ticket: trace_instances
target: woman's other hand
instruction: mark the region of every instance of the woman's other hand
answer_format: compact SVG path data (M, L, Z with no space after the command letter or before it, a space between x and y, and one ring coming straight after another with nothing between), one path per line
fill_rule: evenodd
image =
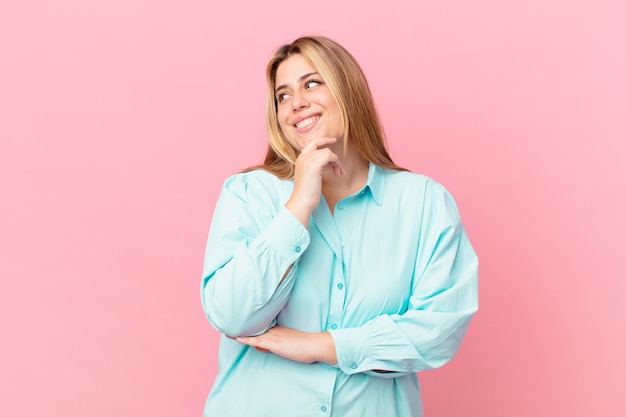
M237 342L254 347L260 351L272 353L294 361L305 363L324 362L333 365L337 363L336 353L334 343L331 335L327 332L311 333L299 331L294 329L280 326L275 326L259 336L241 337L234 338Z

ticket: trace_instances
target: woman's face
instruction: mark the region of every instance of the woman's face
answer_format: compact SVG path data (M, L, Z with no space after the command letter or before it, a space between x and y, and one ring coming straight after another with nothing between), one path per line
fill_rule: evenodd
M341 117L339 108L329 89L311 63L300 54L295 54L283 61L278 67L276 72L275 95L277 103L277 119L283 133L291 145L299 151L312 139L324 137L333 137L341 141L343 134L341 127Z

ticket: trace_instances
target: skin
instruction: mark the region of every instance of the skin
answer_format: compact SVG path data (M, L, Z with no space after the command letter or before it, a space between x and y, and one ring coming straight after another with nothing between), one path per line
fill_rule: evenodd
M285 206L307 229L313 210L319 205L322 194L332 213L337 202L361 189L366 183L369 165L348 142L344 153L344 140L339 109L334 97L311 63L298 53L288 58L279 65L276 72L277 116L278 122L289 143L301 152L296 160L293 192ZM331 335L327 332L309 333L276 325L263 334L251 337L236 337L237 342L255 347L258 351L270 352L294 361L309 363L318 361L335 365L337 361L335 346ZM299 123L308 119L303 125Z

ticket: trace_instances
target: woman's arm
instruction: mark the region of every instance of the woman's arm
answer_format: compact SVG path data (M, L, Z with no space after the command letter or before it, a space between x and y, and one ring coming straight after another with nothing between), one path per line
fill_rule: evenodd
M319 138L308 143L296 160L294 186L291 195L280 196L272 182L279 181L269 173L241 174L230 178L226 183L216 206L206 250L204 274L201 287L203 306L209 320L216 329L229 336L245 336L263 333L274 324L275 318L287 302L294 284L297 271L297 261L309 244L308 224L312 211L318 206L321 196L321 175L324 168L330 166L336 175L342 175L343 171L337 156L324 146L335 143L336 138Z
M450 194L438 184L434 183L424 210L424 217L421 228L411 291L407 310L401 314L380 315L359 327L331 330L335 345L339 367L347 374L362 372L383 377L393 377L401 373L409 373L440 367L449 361L458 351L471 319L478 308L478 260L462 225L455 202ZM388 373L374 372L373 370L390 372Z
M272 326L275 318L287 301L294 283L297 267L297 261L310 242L308 232L301 224L282 204L289 195L281 196L275 184L277 180L268 173L238 174L227 180L216 205L206 249L203 280L201 287L202 304L208 319L218 331L231 336L250 335L262 333Z

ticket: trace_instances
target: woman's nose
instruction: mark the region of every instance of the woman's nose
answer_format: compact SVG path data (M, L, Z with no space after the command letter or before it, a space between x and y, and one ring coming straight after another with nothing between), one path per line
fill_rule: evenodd
M294 112L296 112L300 110L309 106L309 102L305 94L303 93L294 93L293 97L292 98L292 108Z

